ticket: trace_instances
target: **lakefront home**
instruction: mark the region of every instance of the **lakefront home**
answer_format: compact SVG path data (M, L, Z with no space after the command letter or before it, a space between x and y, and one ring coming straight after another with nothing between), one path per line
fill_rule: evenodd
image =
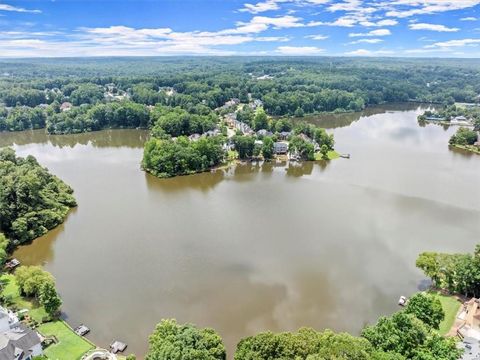
M25 325L19 322L18 317L12 312L0 306L0 360L30 360L34 357L42 355L41 339L38 333Z

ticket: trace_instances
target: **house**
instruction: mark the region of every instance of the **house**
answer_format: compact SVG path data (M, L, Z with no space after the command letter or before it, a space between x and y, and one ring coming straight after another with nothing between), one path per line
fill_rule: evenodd
M203 135L209 137L220 135L221 133L219 129L213 129L215 130L210 130L204 133Z
M61 104L60 109L62 112L71 110L73 107L73 105L69 102L65 102Z
M455 125L471 125L470 121L464 116L458 116L456 117L450 121L450 124Z
M29 328L23 324L17 324L16 327L0 333L0 360L30 360L34 357L42 355L41 339L37 332Z
M194 134L192 134L188 137L190 141L198 141L200 139L201 135L196 133Z
M261 140L255 140L254 145L261 146L263 146L263 141Z
M258 108L263 107L263 102L261 100L257 99L253 100L249 105L249 107L253 110L257 109Z
M235 125L235 121L237 120L237 114L234 112L226 114L224 118L227 125L227 126L232 127L236 126Z
M273 133L265 129L260 129L262 130L257 131L257 135L260 136L272 136L273 134Z
M15 313L0 306L0 332L4 332L9 330L16 326L19 322L19 320L16 314Z
M256 80L268 80L273 79L273 76L269 75L264 75L260 76L258 76L257 75Z
M292 134L292 132L284 131L283 131L279 133L279 138L282 140L287 140Z
M441 117L433 115L431 116L426 117L426 120L429 121L443 121L447 120L443 117Z
M288 150L288 143L284 142L275 142L274 145L274 151L273 149L274 154L287 154Z
M298 135L300 138L306 142L313 143L313 140L308 136L302 133Z

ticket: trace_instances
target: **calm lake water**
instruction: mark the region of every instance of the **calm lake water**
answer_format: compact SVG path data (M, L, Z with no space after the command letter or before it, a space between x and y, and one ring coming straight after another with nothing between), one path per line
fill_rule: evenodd
M146 132L133 130L106 131L72 136L47 136L41 131L0 135L0 145L13 145L21 156L31 154L74 188L79 207L71 212L64 224L13 254L25 264L42 264L56 276L66 318L72 326L83 322L93 330L88 337L100 346L107 346L115 338L129 343L129 352L144 354L147 348L147 337L163 317L215 328L221 333L231 357L238 339L265 330L284 331L306 326L358 333L364 325L396 310L398 297L415 292L425 278L415 267L415 258L422 251L471 252L480 239L480 156L449 150L446 142L455 130L433 125L420 127L415 119L421 108L410 105L370 109L364 113L323 117L310 120L334 131L338 152L351 154L351 159L339 159L328 163L240 165L227 171L163 180L147 175L139 168Z

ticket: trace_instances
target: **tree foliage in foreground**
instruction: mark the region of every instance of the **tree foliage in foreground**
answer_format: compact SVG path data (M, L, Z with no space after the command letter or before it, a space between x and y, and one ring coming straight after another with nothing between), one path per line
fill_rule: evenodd
M445 312L444 312L439 298L431 294L425 293L417 293L409 299L406 307L405 308L406 313L412 314L425 323L435 329L439 329L439 326L445 317Z
M396 353L401 355L408 359L421 360L455 360L459 358L461 354L461 350L457 349L454 338L444 338L426 324L411 314L409 314L404 311L400 311L389 317L383 317L378 320L377 324L365 328L362 332L362 336L365 338L378 350L390 353Z
M221 338L213 329L206 328L202 329L190 324L179 324L174 320L162 320L156 327L153 333L149 338L149 349L145 360L226 360L226 351Z
M318 332L309 328L303 328L296 332L275 333L269 332L261 333L241 340L237 346L234 358L235 360L282 359L314 360L315 359L348 360L352 359L365 360L373 359L380 355L366 339L352 336L346 333L337 334L329 330L322 332ZM387 359L404 359L401 357L392 358L391 357Z
M44 234L49 230L62 223L70 208L76 206L76 202L72 194L73 190L57 177L49 173L47 169L41 166L32 155L25 158L17 157L14 150L10 148L0 149L0 230L16 245L29 241Z

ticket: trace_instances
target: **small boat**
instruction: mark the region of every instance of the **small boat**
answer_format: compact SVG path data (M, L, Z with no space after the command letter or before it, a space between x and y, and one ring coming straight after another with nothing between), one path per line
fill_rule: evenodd
M74 329L74 331L75 333L80 336L83 336L89 333L90 331L90 329L86 326L82 324L78 326Z
M5 269L8 270L12 270L20 265L20 261L18 259L14 258L13 258L5 264Z
M398 305L404 307L407 303L407 298L404 296L400 296L399 300L398 301Z
M350 154L341 154L340 157L343 158L350 159Z

